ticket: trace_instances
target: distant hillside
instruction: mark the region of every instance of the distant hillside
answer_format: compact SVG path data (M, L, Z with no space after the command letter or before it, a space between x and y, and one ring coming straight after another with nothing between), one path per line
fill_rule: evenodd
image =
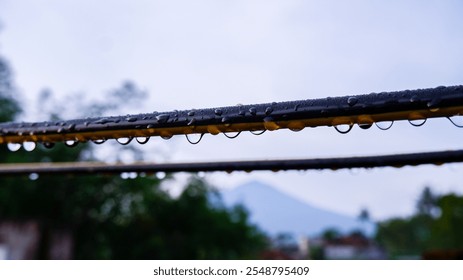
M298 235L315 235L320 233L325 229L334 227L344 232L367 227L367 230L370 234L374 228L374 224L362 225L357 218L344 215L317 208L283 193L271 186L258 182L251 182L228 191L221 192L225 205L230 206L237 204L243 204L250 212L251 216L251 220L264 230L271 234L286 232Z

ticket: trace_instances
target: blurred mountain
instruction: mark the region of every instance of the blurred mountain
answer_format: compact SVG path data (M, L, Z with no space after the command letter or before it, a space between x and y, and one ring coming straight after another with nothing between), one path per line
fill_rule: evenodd
M257 181L253 181L237 187L231 190L226 190L221 192L223 201L226 206L232 206L238 204L242 204L250 213L251 221L255 223L265 231L272 235L280 233L289 233L297 235L306 235L313 236L321 233L326 229L331 228L335 228L342 232L347 232L360 229L369 234L373 233L374 225L370 222L361 224L358 218L340 214L315 207L298 199L285 194L273 187Z

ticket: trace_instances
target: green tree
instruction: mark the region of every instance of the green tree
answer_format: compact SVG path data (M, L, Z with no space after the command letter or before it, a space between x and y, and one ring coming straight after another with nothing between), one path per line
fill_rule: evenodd
M33 174L28 177L0 177L0 220L36 220L41 224L42 238L38 258L50 258L47 247L52 229L63 229L72 232L74 240L74 257L80 259L219 259L256 258L264 246L264 236L258 229L250 224L247 212L241 207L228 209L216 203L210 204L211 187L197 177L193 177L178 198L173 198L160 188L161 181L152 175L141 174L135 179L123 179L118 176L37 176ZM59 142L51 150L40 145L30 153L22 149L16 152L9 152L4 145L0 145L0 162L5 163L30 162L71 162L86 159L93 160L92 153L93 146L88 143L81 143L72 149ZM20 112L19 103L14 100L14 90L11 72L5 61L0 59L0 121L13 121ZM80 110L85 112L89 108L92 113L116 111L117 101L132 99L131 104L144 95L133 83L124 83L122 87L109 93L111 102L107 104L94 104L86 105ZM59 111L50 112L51 118L60 119ZM52 100L52 94L49 90L45 99ZM137 149L131 148L132 152L137 153Z

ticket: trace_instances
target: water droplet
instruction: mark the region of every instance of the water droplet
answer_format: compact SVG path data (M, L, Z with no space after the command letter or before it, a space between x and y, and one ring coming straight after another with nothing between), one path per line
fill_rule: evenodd
M195 111L189 111L188 114L188 116L194 116L195 115Z
M347 101L348 105L352 107L353 106L357 104L358 102L358 98L356 97L349 97Z
M127 117L126 120L128 122L133 122L137 121L137 118L135 117Z
M127 172L122 172L120 175L121 178L125 180L129 178L129 173Z
M36 147L36 143L34 142L24 142L23 145L24 150L29 151L27 152L33 151Z
M204 171L199 171L197 174L198 177L203 178L207 175L206 174Z
M99 145L100 144L102 144L106 142L106 139L96 139L92 140L92 142Z
M196 119L194 118L193 118L186 124L189 126L190 126L196 123Z
M353 125L351 124L340 124L342 125L337 125L333 127L340 133L343 134L349 133L348 132L352 129Z
M231 136L224 132L223 134L228 138L231 139L233 139L239 136L241 132L241 131L237 132L235 135L231 135Z
M29 175L29 179L33 181L37 180L39 178L39 174L35 173L30 173Z
M261 135L266 132L265 128L264 130L251 130L250 132L255 135Z
M77 124L71 124L66 128L70 131L71 131L75 129L76 125Z
M160 172L156 172L155 176L156 176L157 179L161 180L165 178L166 178L167 174L165 172L161 171Z
M129 178L132 179L136 179L138 176L137 172L130 172L129 174Z
M250 109L249 107L249 113L250 111L251 115L256 115L257 111L255 107L251 107Z
M364 130L371 128L373 124L371 123L364 123L362 124L358 124L358 126L362 129L366 129Z
M162 139L167 140L171 139L173 135L170 132L166 131L161 131L160 136Z
M50 149L54 147L55 145L55 143L49 142L43 142L42 144L45 148Z
M209 125L208 127L207 125L207 130L210 134L215 135L219 134L221 131L217 126Z
M69 147L74 147L78 145L78 141L74 140L66 140L65 143L66 146Z
M293 121L291 122L287 125L288 129L292 130L290 131L298 132L304 129L305 128L305 124L303 122L299 121Z
M452 124L459 128L463 128L463 116L459 115L454 115L456 116L448 117L448 118Z
M222 111L221 109L215 109L214 111L215 115L220 116L221 116L223 112Z
M427 119L417 119L413 120L409 120L409 123L414 126L418 127L423 125L425 124Z
M394 122L392 121L382 121L380 122L376 122L375 124L379 129L383 130L387 130L391 128Z
M203 132L197 139L192 140L189 138L193 138L191 134L189 135L187 134L185 135L187 140L190 144L198 144L201 140L204 134Z
M167 114L161 114L159 115L158 115L155 117L156 119L159 123L163 123L167 122L170 116Z
M439 107L438 107L441 102L441 98L440 97L436 97L434 98L430 101L427 104L427 106L431 112L437 112L439 109Z
M420 99L417 95L413 95L410 99L410 103L411 101L412 103L420 101Z
M274 119L270 117L263 118L264 124L265 129L271 131L279 129L279 125L278 124L274 122Z
M117 138L116 140L119 144L124 145L126 145L130 143L133 139L132 137L119 137L121 138Z
M267 107L265 110L265 114L268 115L269 115L273 112L273 108L271 107Z
M294 107L294 111L298 111L298 110L300 106L300 104L296 104Z
M17 151L21 148L21 144L17 143L8 143L7 146L9 150L13 152Z
M145 144L149 141L150 137L136 137L136 141L140 144Z
M106 118L101 118L103 119L100 119L94 122L96 124L104 124L112 122L110 119ZM89 123L87 122L85 124L87 127Z
M239 110L239 111L238 115L243 116L245 116L245 111L243 110Z

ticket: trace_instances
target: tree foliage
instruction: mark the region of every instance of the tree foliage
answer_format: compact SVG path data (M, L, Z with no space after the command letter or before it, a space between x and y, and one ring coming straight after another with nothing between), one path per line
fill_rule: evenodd
M265 245L263 234L254 226L249 223L248 214L242 207L228 209L216 203L210 204L211 188L205 181L193 176L179 197L173 198L160 188L162 181L151 174L140 174L136 179L123 179L118 176L60 176L0 177L0 219L17 221L26 220L40 221L45 239L48 229L58 228L72 231L74 242L74 257L80 259L223 259L256 258ZM60 143L51 149L44 148L40 145L32 152L21 151L9 152L4 145L0 145L0 163L29 162L69 162L92 158L92 146L87 143L82 143L72 149ZM11 73L5 61L0 59L0 121L13 121L20 111L19 103L14 99L14 90ZM94 113L115 110L118 105L113 102L143 97L143 93L134 84L127 82L119 89L110 92L112 102L108 104L93 104L79 110ZM48 258L47 250L41 250L37 258ZM50 112L50 118L59 118L59 112ZM47 92L47 100L52 98L52 92Z
M429 187L425 187L418 200L417 205L417 213L407 218L395 218L385 221L379 223L376 238L378 242L386 248L392 258L404 256L419 256L428 251L463 250L463 197L455 194L449 194L441 196L434 195Z

